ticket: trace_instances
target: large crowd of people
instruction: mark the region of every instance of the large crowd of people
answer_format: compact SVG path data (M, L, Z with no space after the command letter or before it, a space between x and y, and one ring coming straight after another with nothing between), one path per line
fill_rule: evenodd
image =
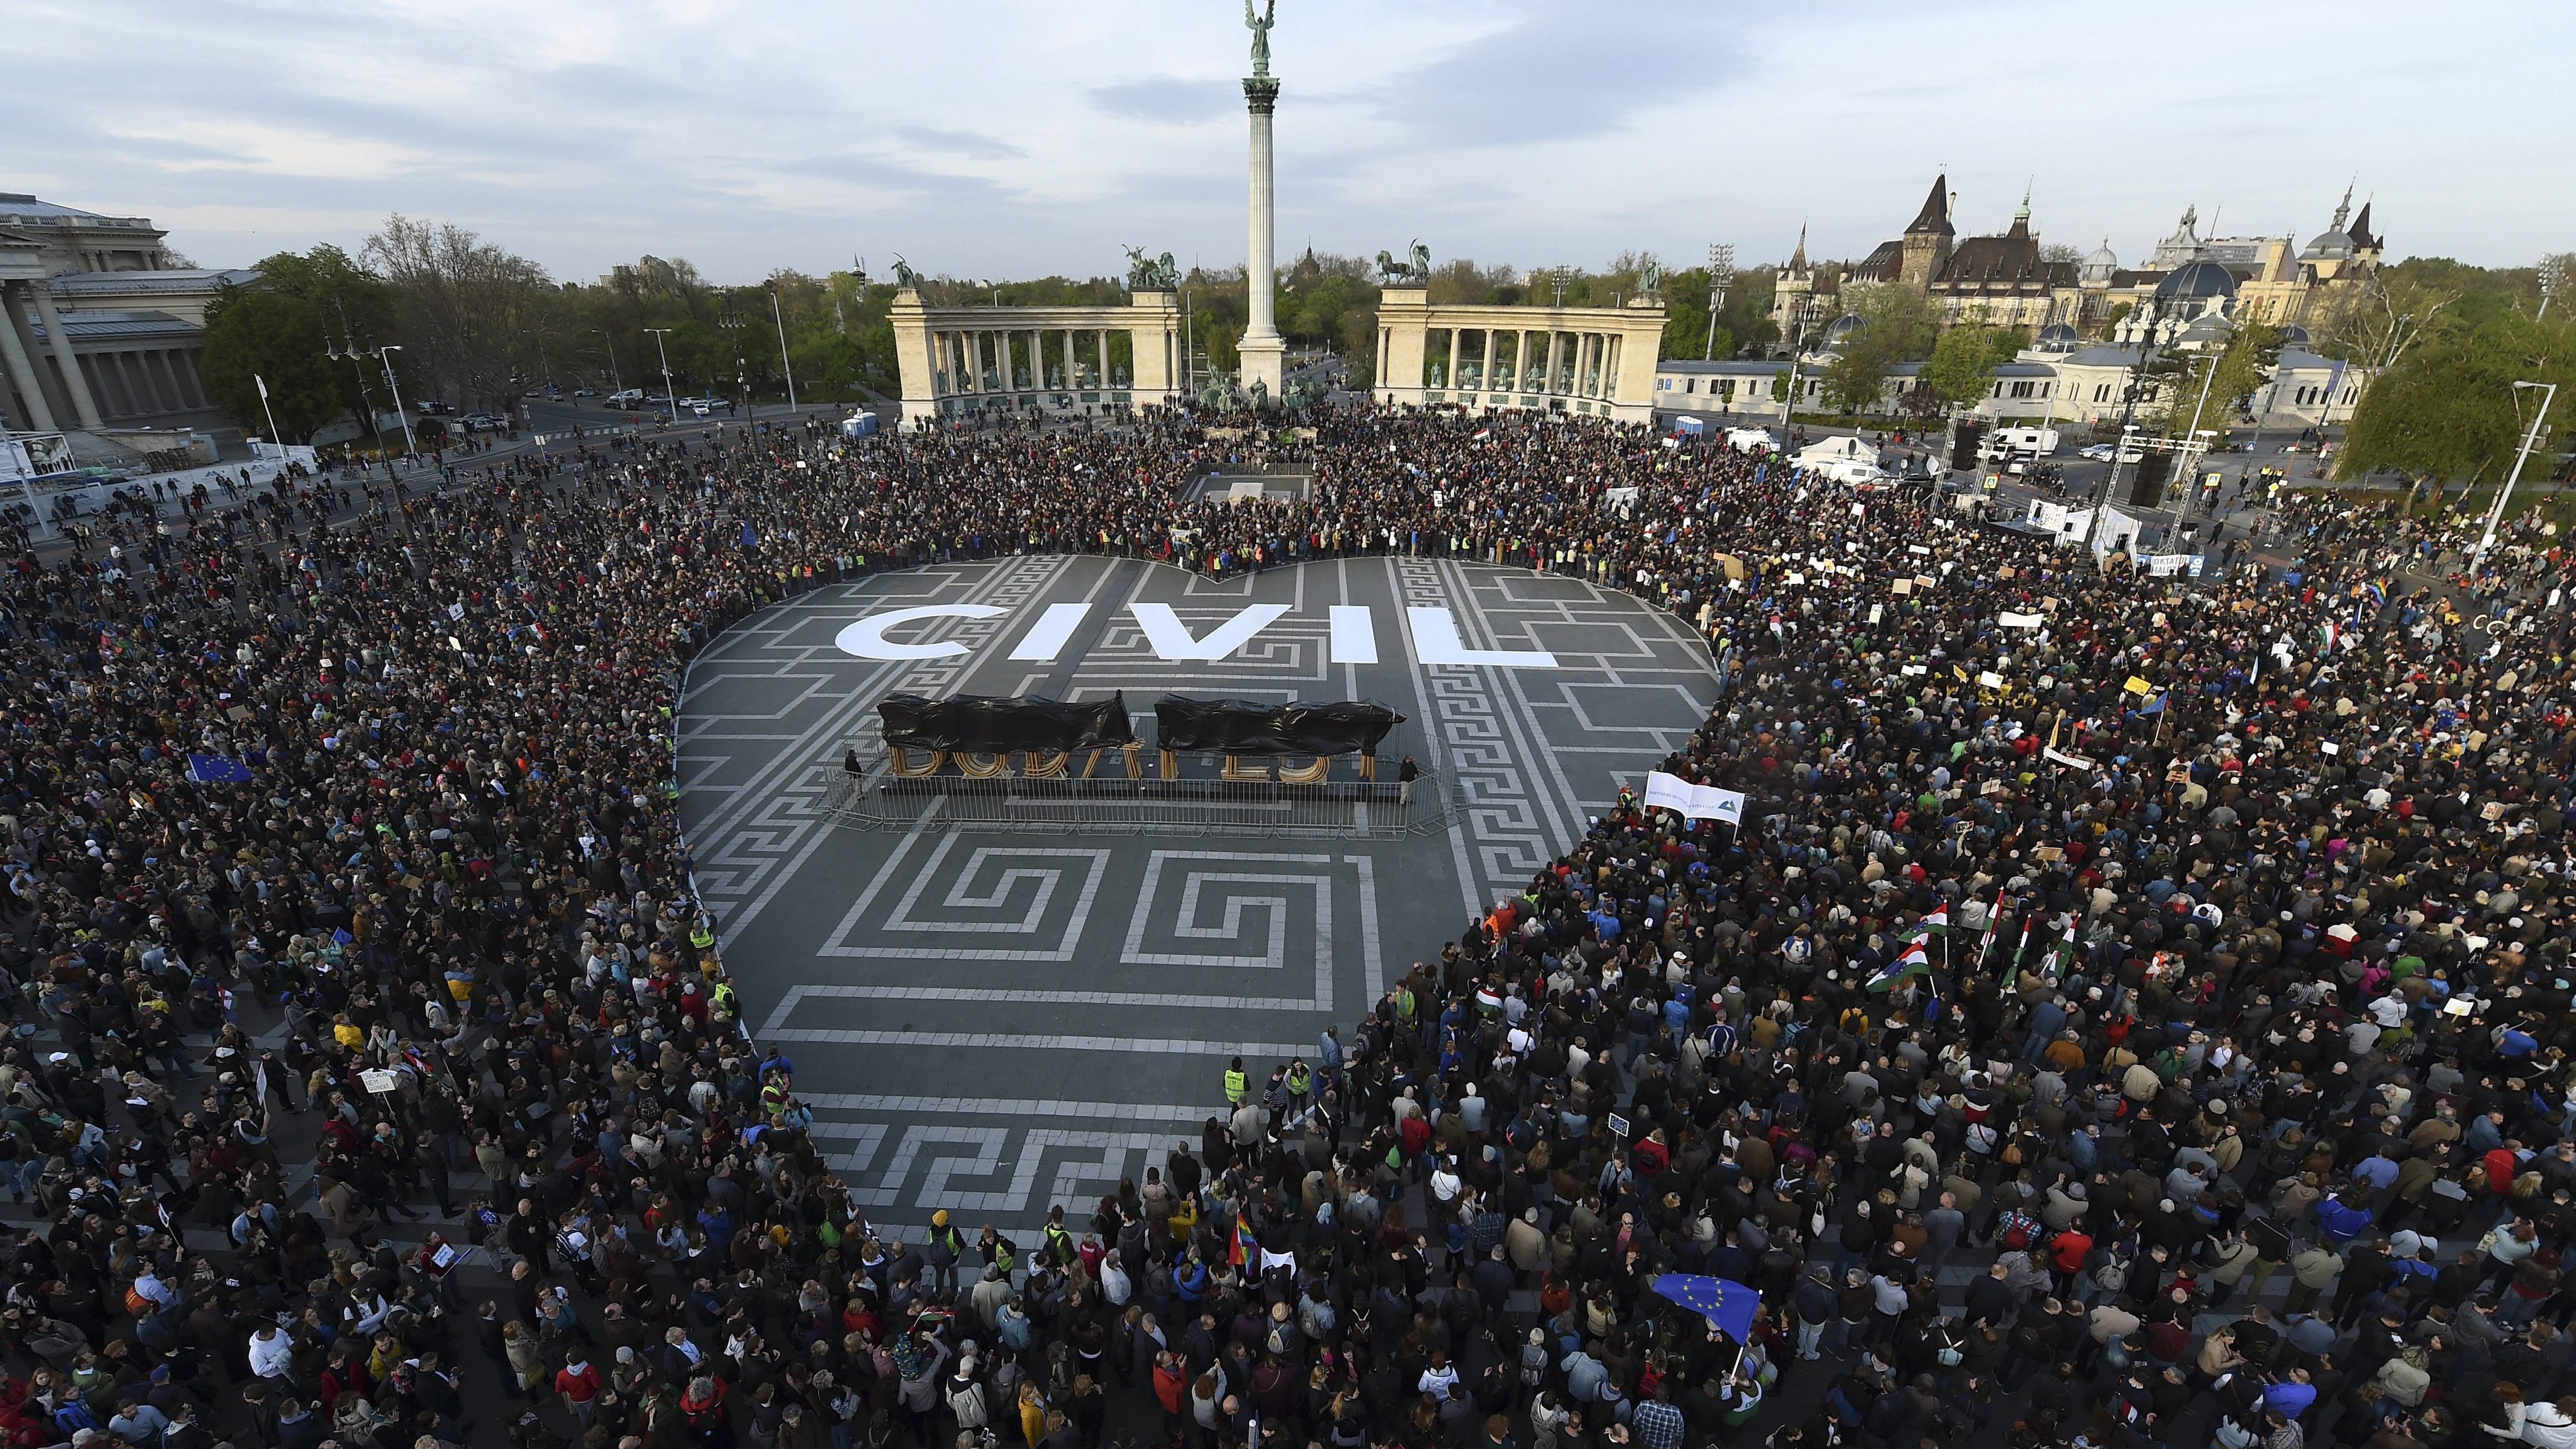
M2576 1123L2569 1097L2567 558L2528 520L2472 571L2456 530L2318 495L2170 578L1948 512L1932 490L1851 492L1756 456L1591 422L1340 409L1260 443L1160 414L1126 427L844 440L812 426L605 440L463 468L296 478L228 502L193 496L0 577L9 1042L0 1051L0 1168L17 1206L0 1321L8 1445L779 1446L1168 1443L1195 1449L1812 1445L2576 1445ZM1212 1089L1210 1130L1113 1195L1062 1209L1031 1242L941 1214L926 1242L877 1233L809 1139L790 1059L755 1042L691 878L672 782L676 665L745 613L823 584L934 560L1054 550L1122 552L1217 574L1350 553L1423 552L1580 575L1688 618L1721 666L1715 711L1664 770L1747 794L1742 828L1620 805L1295 1066L1256 1062ZM1300 500L1204 502L1189 484L1252 455L1312 472ZM1663 1273L1713 1276L1760 1297L1740 1336L1655 1291Z

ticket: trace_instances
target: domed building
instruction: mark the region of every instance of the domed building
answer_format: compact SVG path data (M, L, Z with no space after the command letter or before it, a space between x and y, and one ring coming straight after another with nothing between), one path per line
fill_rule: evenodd
M2108 286L2118 270L2118 258L2109 247L2107 238L2078 264L2079 284L2088 288Z
M2041 329L2034 341L2033 350L2040 353L2059 354L2073 352L2081 343L2080 335L2074 327L2064 323L2053 323Z

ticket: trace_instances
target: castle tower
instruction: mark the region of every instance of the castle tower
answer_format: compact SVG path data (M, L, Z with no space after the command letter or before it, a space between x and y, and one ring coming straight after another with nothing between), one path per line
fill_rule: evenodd
M1899 281L1918 290L1926 290L1948 264L1955 235L1950 216L1950 205L1945 173L1936 179L1920 212L1904 233Z

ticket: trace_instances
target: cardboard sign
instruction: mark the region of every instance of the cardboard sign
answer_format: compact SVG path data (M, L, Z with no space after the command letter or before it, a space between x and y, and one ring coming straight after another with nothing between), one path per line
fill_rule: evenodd
M361 1080L369 1092L377 1094L390 1094L396 1092L398 1085L398 1077L393 1071L382 1069L369 1069L361 1072Z
M2045 621L2044 615L2014 611L2005 611L2000 614L1998 622L2002 627L2028 629L2039 628Z
M1891 588L1893 594L1900 597L1909 596L1912 591L1913 585L1911 579L1899 578L1892 581Z
M2123 687L2129 692L2143 698L2153 693L2153 685L2141 677L2130 676Z
M1977 677L1980 685L1992 689L2002 689L2005 685L2005 679L2001 674L1993 671L1982 671Z

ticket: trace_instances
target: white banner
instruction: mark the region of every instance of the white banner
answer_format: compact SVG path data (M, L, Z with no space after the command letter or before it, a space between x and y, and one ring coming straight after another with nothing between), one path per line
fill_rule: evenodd
M1696 785L1662 771L1648 774L1644 799L1647 807L1671 809L1689 819L1714 819L1740 828L1746 797L1743 793L1710 786Z

